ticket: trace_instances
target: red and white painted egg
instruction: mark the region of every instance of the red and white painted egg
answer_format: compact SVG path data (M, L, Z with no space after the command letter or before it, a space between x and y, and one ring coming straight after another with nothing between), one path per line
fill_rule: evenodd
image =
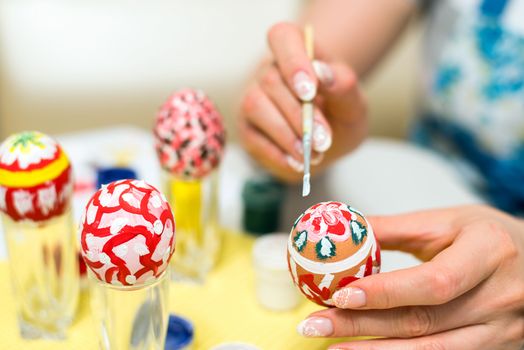
M305 211L295 222L291 231L288 243L288 264L291 275L295 284L308 299L322 306L333 306L332 296L334 292L363 277L379 272L381 263L379 245L375 238L372 227L363 215L355 209L344 203L331 201L318 203Z
M81 239L81 254L87 266L100 281L117 286L140 286L151 283L157 279L165 272L171 257L175 250L175 223L171 209L164 195L154 187L141 180L119 180L104 186L93 195L86 207L80 223Z
M198 179L205 176L217 168L222 158L225 141L225 130L222 117L210 99L201 90L183 89L171 95L158 112L154 130L156 150L162 167L171 174L186 179Z
M70 163L67 156L57 142L47 135L34 131L27 131L9 136L0 146L0 210L16 222L24 220L38 222L44 221L64 213L70 206L73 190L73 177Z

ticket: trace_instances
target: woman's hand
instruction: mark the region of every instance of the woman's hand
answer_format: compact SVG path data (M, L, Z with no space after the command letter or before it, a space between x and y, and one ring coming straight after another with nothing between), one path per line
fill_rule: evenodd
M298 329L304 336L381 336L386 338L342 343L331 347L332 349L415 350L423 349L432 350L520 350L524 342L524 221L487 207L479 206L468 206L443 210L429 211L397 216L369 218L383 248L400 250L412 253L426 262L417 267L369 276L354 282L349 286L337 292L334 297L337 308L320 311L313 314L299 325Z
M242 103L238 125L240 137L247 151L260 163L276 176L288 181L295 181L301 178L303 169L301 102L310 100L314 98L315 108L313 135L313 151L312 161L315 171L355 148L363 139L367 133L366 104L359 89L356 74L344 63L316 61L311 62L306 53L305 45L301 28L293 24L281 23L272 27L268 35L268 39L272 54L260 67L254 81L248 88ZM315 52L319 59L323 58L321 52Z

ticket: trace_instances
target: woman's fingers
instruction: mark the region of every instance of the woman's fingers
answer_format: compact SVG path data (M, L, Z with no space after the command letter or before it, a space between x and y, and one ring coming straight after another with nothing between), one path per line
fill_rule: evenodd
M316 76L321 84L321 88L330 88L333 84L335 80L334 73L332 69L329 64L323 61L319 60L314 60L312 63Z
M356 147L363 139L367 133L367 105L359 87L357 75L345 63L328 63L315 60L314 65L317 76L320 82L318 98L314 101L322 106L322 110L328 123L318 126L314 135L315 143L324 146L317 146L317 150L328 151L326 150L331 149L330 155L332 159L342 156ZM332 147L332 143L336 144ZM322 126L326 127L324 130Z
M285 81L288 86L301 101L310 101L315 98L317 90L317 79L310 59L307 54L304 41L303 32L298 26L290 23L278 23L271 28L268 34L268 41L277 65Z
M406 214L387 216L371 216L367 218L373 228L375 234L383 249L394 250L399 250L414 254L428 260L450 245L456 236L459 230L453 223L460 216L460 212L455 208L443 209L422 211Z
M360 119L365 117L367 108L364 102L364 98L360 90L356 73L344 63L339 62L329 64L322 62L319 69L319 63L316 63L318 74L324 77L321 81L325 82L320 85L320 93L325 99L326 106L328 106L329 117L337 119L340 123L350 126ZM327 76L331 78L325 78Z
M424 349L431 350L453 350L457 349L464 350L498 350L503 349L492 346L497 335L492 326L483 324L470 326L432 335L409 339L382 339L359 341L336 344L329 347L332 350L420 350Z
M400 338L415 337L426 335L449 329L460 327L465 325L456 317L450 320L445 326L442 321L444 315L435 307L406 307L389 310L373 310L359 311L336 309L327 309L314 313L299 324L296 330L302 335L308 337L342 337L375 336ZM435 322L438 317L440 323Z
M260 81L260 86L280 112L284 117L299 139L303 134L302 117L302 104L295 97L286 85L276 67L270 66L266 71ZM321 111L315 107L313 134L313 141L312 146L314 151L322 153L326 151L330 148L332 141L332 136L331 127Z
M328 151L332 144L332 129L329 123L324 116L319 110L315 109L315 114L314 119L312 141L312 146L314 151L321 153Z
M286 120L265 93L259 87L255 85L249 91L244 100L243 107L243 111L248 122L261 132L283 151L287 154L292 156L297 162L301 161L302 157L300 153L301 141Z
M278 167L285 168L288 166L286 161L285 154L266 137L252 126L242 119L239 124L239 128L242 142L248 152L256 159L262 162L263 160L268 159L264 162L268 162Z
M375 227L403 240L408 240L406 232L419 241L418 231L429 227L427 232L431 235L440 230L442 235L453 237L449 246L439 251L435 249L431 261L415 268L365 277L352 283L349 287L336 293L334 299L337 306L360 309L356 310L329 309L314 313L300 325L299 330L307 336L380 336L386 338L338 344L331 349L396 349L400 350L441 349L518 350L523 344L524 319L521 312L522 298L520 278L522 263L519 246L512 229L518 232L522 227L510 219L504 224L506 217L481 207L467 207L456 211L452 210L442 217L442 210L431 215L421 214L417 215L415 222L405 223L401 219L396 227L380 227L385 222L378 222ZM434 237L426 242L432 244L438 240ZM449 222L443 227L438 228L441 221ZM402 219L415 219L411 216Z
M302 137L302 106L300 101L296 99L296 98L286 85L278 69L274 66L270 66L265 72L263 76L260 80L261 87L277 108L278 108L298 137Z
M382 310L346 310L334 308L317 311L301 322L297 329L304 336L352 337L361 336L378 336L396 338L407 338L424 336L474 324L482 323L487 321L492 311L487 308L479 308L478 304L482 297L473 293L469 293L444 305L426 306L413 306Z
M336 292L333 297L336 306L340 308L361 309L386 309L414 305L434 305L443 304L465 293L489 277L497 268L500 264L501 257L498 246L493 244L495 238L489 227L481 223L468 226L462 230L451 246L438 254L431 261L412 268L368 276L354 282L349 286Z
M285 180L292 181L298 180L300 175L296 169L292 169L288 162L287 156L265 136L242 119L239 123L239 128L241 140L247 152L263 166L270 170L275 175Z

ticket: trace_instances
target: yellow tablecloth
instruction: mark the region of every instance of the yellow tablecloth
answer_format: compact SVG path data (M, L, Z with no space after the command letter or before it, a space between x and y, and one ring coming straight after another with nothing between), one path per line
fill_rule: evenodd
M264 350L311 349L324 349L336 341L321 339L306 339L298 335L295 330L296 325L311 312L320 308L307 300L298 308L290 312L270 312L258 305L255 295L254 284L254 273L252 265L251 253L253 238L241 234L225 233L222 255L218 265L204 285L190 285L173 283L170 290L170 311L187 317L194 323L196 335L192 350L206 350L215 345L225 342L238 341L253 344ZM18 331L7 263L2 261L0 268L0 349L59 350L97 349L97 336L90 314L88 297L84 296L79 306L78 315L68 334L67 340L59 342L41 340L27 341L21 339Z

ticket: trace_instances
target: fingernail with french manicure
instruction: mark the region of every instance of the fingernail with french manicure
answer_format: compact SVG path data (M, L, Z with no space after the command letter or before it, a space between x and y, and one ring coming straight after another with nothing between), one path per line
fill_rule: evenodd
M293 78L293 83L294 89L297 95L301 100L306 102L313 100L316 95L316 86L313 81L308 74L304 71L298 71Z
M304 320L298 324L297 328L297 332L303 336L308 337L323 337L330 336L334 331L332 322L330 319L322 317L311 317Z
M317 155L311 158L311 164L315 166L320 164L322 161L324 157L324 153L318 153Z
M286 158L288 165L294 170L299 173L304 171L304 165L289 155L287 155Z
M334 75L332 70L329 65L321 61L315 60L314 60L312 64L316 75L319 80L320 80L322 84L328 87L334 84Z
M330 134L327 129L323 124L319 122L315 122L314 126L313 135L313 149L318 152L325 152L330 148L332 143L332 139Z
M296 140L294 146L295 150L297 153L302 155L303 153L303 145L302 141L298 140Z
M366 305L366 295L364 291L358 288L348 287L338 291L334 293L333 298L336 307L340 308L349 309L359 308Z

